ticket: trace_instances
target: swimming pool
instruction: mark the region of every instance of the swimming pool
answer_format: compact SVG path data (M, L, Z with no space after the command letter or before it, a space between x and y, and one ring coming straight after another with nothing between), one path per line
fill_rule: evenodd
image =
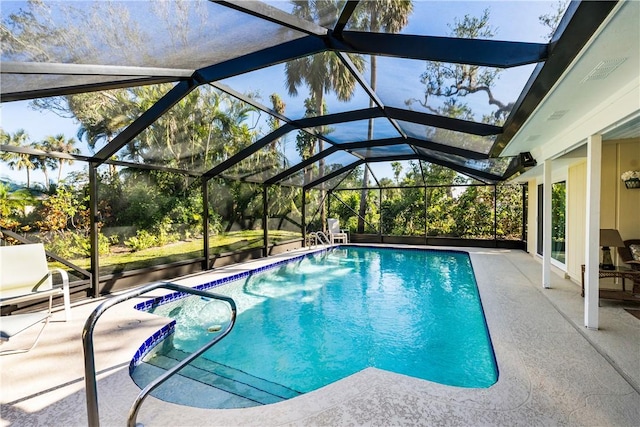
M463 387L488 387L496 382L498 373L469 255L465 252L385 248L343 247L329 251L299 258L271 270L249 275L216 288L215 292L232 297L238 305L238 320L232 332L204 355L192 377L196 380L215 372L224 379L251 385L284 399L317 389L368 367L373 367L444 384ZM153 356L157 359L169 354L177 359L201 346L225 323L228 311L221 303L189 297L154 307L152 312L177 319L170 346L165 345ZM250 397L256 404L269 403L278 399ZM235 384L231 389L232 394L240 394ZM142 386L145 381L135 377L135 381Z

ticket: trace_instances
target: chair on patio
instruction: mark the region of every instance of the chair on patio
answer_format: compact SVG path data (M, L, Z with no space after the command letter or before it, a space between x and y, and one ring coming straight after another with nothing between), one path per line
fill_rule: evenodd
M640 239L633 239L629 240L624 240L624 247L618 247L618 252L621 258L631 269L636 270L640 270Z
M39 323L43 323L41 328L32 344L29 348L6 350L0 351L0 355L7 355L28 352L36 346L43 332L45 327L48 323L51 316L51 304L47 312L42 312L22 314L18 314L6 316L2 316L0 319L0 341L3 343L10 340L13 337L33 326ZM52 298L50 295L50 304Z
M43 326L35 341L31 347L27 349L5 351L0 354L5 354L29 351L36 345L51 315L53 296L63 295L66 321L71 320L69 286L69 280L67 272L61 269L48 270L45 250L43 244L24 244L26 245L4 246L0 247L0 306L11 305L49 298L49 304L47 312L8 315L0 317L0 340L5 341L34 325L44 321ZM62 276L62 286L53 286L52 275L56 271Z
M328 231L329 237L331 244L335 244L339 242L344 243L348 243L348 233L344 230L340 229L339 220L335 218L328 218L327 221Z
M634 271L640 271L640 239L632 239L624 241L624 247L617 247L621 259ZM634 280L633 288L632 292L635 294L640 294L640 280Z

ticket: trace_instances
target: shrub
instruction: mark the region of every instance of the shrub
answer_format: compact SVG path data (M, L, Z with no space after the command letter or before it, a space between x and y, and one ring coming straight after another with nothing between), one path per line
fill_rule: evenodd
M46 239L45 245L48 250L63 258L74 259L90 257L91 251L90 239L82 233L69 231L55 233L51 238ZM111 240L103 234L98 234L98 249L100 255L105 255L110 253Z
M166 217L153 229L156 233L156 244L159 246L163 246L167 244L175 242L179 240L179 236L178 233L172 232L173 225L168 217Z
M126 246L131 248L134 252L152 247L157 244L157 238L145 230L139 230L136 232L136 236L130 238L124 241L124 243Z
M214 212L211 212L209 216L209 231L210 235L215 235L219 234L222 230L222 216Z

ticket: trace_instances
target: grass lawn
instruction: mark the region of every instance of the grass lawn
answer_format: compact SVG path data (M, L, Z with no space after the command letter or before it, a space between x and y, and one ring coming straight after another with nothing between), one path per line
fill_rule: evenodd
M101 255L99 261L101 275L142 268L179 261L194 259L203 256L203 238L186 241L180 241L160 247L155 247L133 252L128 248L124 246L113 247L110 255ZM209 237L211 255L239 251L263 246L263 230L246 230L226 233ZM276 230L269 230L269 243L277 243L302 237L300 233ZM74 264L88 270L90 266L90 258L69 260ZM64 268L61 264L55 266Z

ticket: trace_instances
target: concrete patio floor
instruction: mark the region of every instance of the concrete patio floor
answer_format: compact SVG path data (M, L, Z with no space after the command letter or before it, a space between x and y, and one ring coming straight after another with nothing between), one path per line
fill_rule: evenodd
M640 426L640 320L625 311L624 307L640 309L640 303L601 300L599 331L583 328L583 302L578 285L552 273L552 289L541 289L541 264L527 253L517 251L465 248L471 256L499 369L499 381L488 389L470 389L447 386L370 368L321 389L281 403L245 409L210 410L186 407L164 402L150 396L143 405L137 420L146 426L230 426L321 425L328 426L361 425L530 426L534 425L619 426ZM29 353L0 357L1 426L87 426L81 334L86 318L102 300L93 300L74 304L72 322L63 322L63 312L57 312L37 347ZM131 309L141 299L133 299L117 306L101 317L95 332L96 363L101 426L125 426L129 409L139 391L128 375L129 361L142 342L165 323L165 319ZM231 274L301 252L295 252L186 278L175 282L194 285L216 277ZM0 349L5 349L29 342L37 331L26 332Z

